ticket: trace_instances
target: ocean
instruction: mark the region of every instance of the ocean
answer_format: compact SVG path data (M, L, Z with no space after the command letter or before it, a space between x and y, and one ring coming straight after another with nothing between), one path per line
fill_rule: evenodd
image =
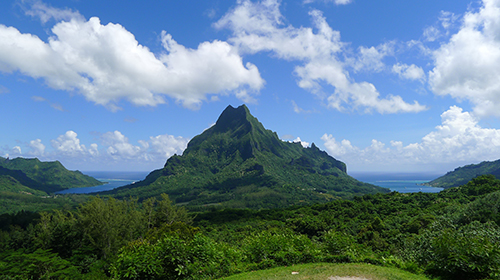
M444 189L440 188L420 185L433 180L443 175L440 173L392 173L370 172L350 172L349 175L360 181L379 186L384 188L388 188L392 191L396 191L402 193L423 192L436 193Z
M151 172L127 172L105 171L82 171L83 174L88 175L102 182L106 182L106 184L92 187L74 188L69 189L58 192L55 194L84 194L105 191L111 190L116 188L137 182L143 180Z
M401 193L420 192L438 192L443 189L419 185L428 182L441 176L443 174L427 173L385 173L363 172L350 172L349 175L363 182L370 183L381 187L388 188L392 191L396 191ZM93 187L75 188L64 190L56 193L59 194L67 194L71 193L76 194L82 194L98 192L110 190L142 180L150 173L148 172L123 172L101 171L85 171L84 174L91 176L102 182L107 182L107 184Z

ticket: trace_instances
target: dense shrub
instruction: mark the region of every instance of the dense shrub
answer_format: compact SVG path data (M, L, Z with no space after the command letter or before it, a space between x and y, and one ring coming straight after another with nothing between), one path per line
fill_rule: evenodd
M448 227L441 231L429 232L423 236L420 251L419 261L425 268L425 270L428 274L441 277L444 279L481 279L498 276L500 272L500 231L497 225L492 223L482 224L476 221L459 229L452 227Z
M246 256L246 261L260 268L279 266L285 266L300 263L305 263L317 261L321 254L318 246L305 235L300 235L289 232L264 231L252 235L246 238L243 242L242 249Z
M116 260L112 265L111 272L114 278L121 279L211 279L220 277L234 273L234 269L241 258L238 251L223 244L216 243L211 239L200 234L197 234L192 238L185 239L175 233L174 235L165 236L155 241L140 240L131 242L121 250Z

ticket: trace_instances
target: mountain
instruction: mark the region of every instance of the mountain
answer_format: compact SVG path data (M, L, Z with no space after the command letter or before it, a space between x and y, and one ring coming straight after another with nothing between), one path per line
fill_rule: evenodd
M51 193L69 188L94 186L103 184L103 183L89 176L83 174L79 171L68 171L59 161L49 162L43 162L34 157L33 159L19 158L11 159L0 157L0 190L12 189L14 185L21 185L30 189L47 193Z
M500 160L489 162L491 161L485 161L478 164L472 164L457 168L453 171L451 171L440 177L425 184L435 187L449 188L463 185L467 183L474 178L483 175L490 174L494 175L498 179L500 179Z
M133 197L144 198L166 193L175 201L188 206L213 205L236 208L263 208L282 207L292 205L324 202L340 198L347 198L367 193L389 192L389 190L358 181L346 174L346 165L330 156L313 144L307 148L303 148L301 144L282 141L275 132L268 130L251 114L246 105L235 108L229 106L222 112L215 125L192 139L181 156L175 155L168 159L163 168L152 172L141 182L116 189L108 193L116 197Z

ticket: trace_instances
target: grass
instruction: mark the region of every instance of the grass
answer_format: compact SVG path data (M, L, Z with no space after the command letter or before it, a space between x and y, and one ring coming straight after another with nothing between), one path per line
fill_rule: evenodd
M295 279L300 280L304 279L311 280L326 280L330 277L339 276L349 276L369 279L370 280L427 280L432 279L421 275L417 275L395 268L378 266L367 264L339 264L318 263L314 264L306 264L287 267L282 267L265 270L256 271L238 274L219 280L264 280L268 279L277 280L284 280ZM292 272L298 272L298 274L292 274Z

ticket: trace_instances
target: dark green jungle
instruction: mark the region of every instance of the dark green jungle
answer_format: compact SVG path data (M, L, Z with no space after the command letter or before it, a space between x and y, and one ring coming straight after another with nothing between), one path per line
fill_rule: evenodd
M227 107L214 126L191 140L183 155L171 157L163 168L152 172L141 182L97 195L54 195L50 189L30 188L36 181L28 171L6 171L0 178L1 203L0 222L0 279L216 279L244 272L309 263L361 263L396 268L433 279L500 279L500 181L493 175L480 175L457 187L448 188L438 193L398 193L360 182L347 175L345 164L330 157L313 145L309 148L279 140L276 134L266 129L242 106L237 108ZM52 186L61 183L46 183L48 179L37 183ZM28 193L30 189L41 191Z

